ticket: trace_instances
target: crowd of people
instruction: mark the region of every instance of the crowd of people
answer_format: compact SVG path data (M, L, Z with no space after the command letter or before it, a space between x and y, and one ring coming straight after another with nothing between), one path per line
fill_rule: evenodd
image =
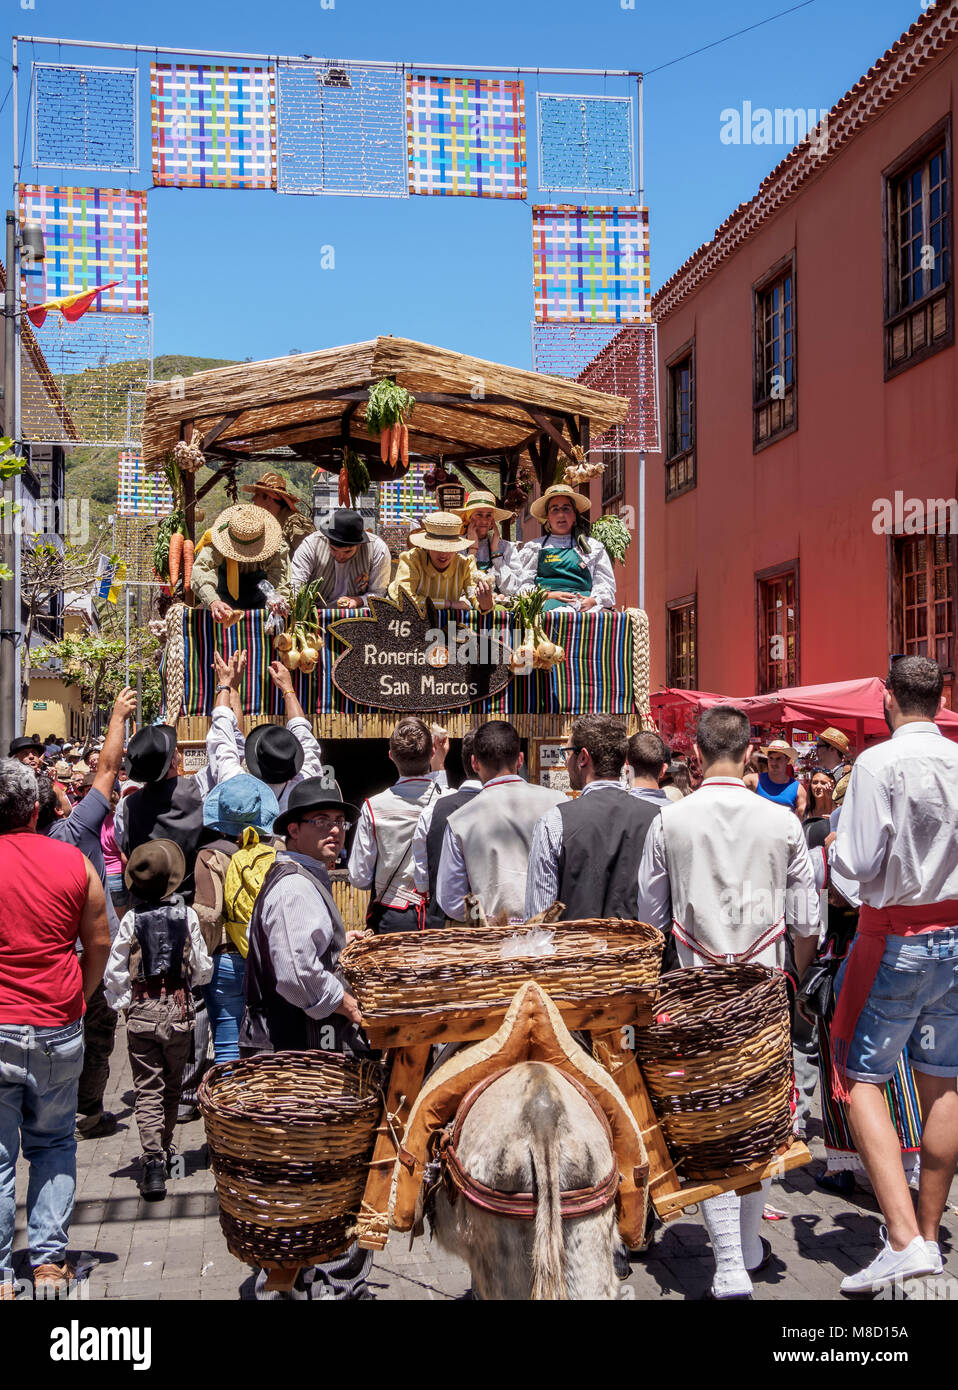
M941 1272L938 1229L958 1157L958 864L958 750L933 723L943 691L942 671L927 658L899 658L889 674L884 705L891 738L852 757L845 733L823 729L804 780L795 774L799 755L781 738L754 750L748 716L732 706L715 706L698 720L693 757L679 758L654 730L629 735L622 719L595 713L573 719L562 751L572 796L528 780L519 733L504 719L480 723L462 739L462 777L447 775L449 737L413 715L399 719L388 741L396 780L358 806L345 801L282 665L269 670L285 701L286 725L263 724L246 736L238 695L246 653L216 659L216 698L203 773L183 776L175 728L157 723L123 740L135 697L121 690L100 747L87 753L82 795L71 797L56 764L75 750L16 739L0 766L0 872L8 893L0 927L0 1297L13 1297L14 1170L20 1148L30 1167L27 1207L29 1258L37 1291L63 1290L73 1275L66 1257L79 1140L113 1132L117 1119L102 1108L118 1017L123 1014L134 1087L144 1201L164 1198L178 1119L195 1115L197 1083L209 1062L310 1047L368 1056L360 1008L337 967L350 932L335 905L330 875L338 869L369 896L365 929L376 934L527 921L558 905L561 920L615 917L651 923L666 937L665 970L750 961L786 973L792 983L796 1069L795 1132L802 1133L818 1085L829 1160L820 1180L846 1191L850 1174L869 1180L887 1222L877 1259L841 1284L848 1294L878 1290L893 1279ZM759 1233L768 1182L758 1192L713 1196L701 1205L715 1260L712 1298L746 1299L771 1250ZM345 1256L300 1275L300 1297L364 1296L372 1256L354 1246ZM515 557L507 552L491 583L497 590ZM895 1105L895 1086L917 1104ZM901 1116L921 1113L921 1132Z
M488 491L474 490L456 512L434 511L422 516L420 530L413 531L392 575L391 554L383 539L365 530L360 513L347 508L335 509L314 529L298 509L298 500L280 475L269 472L248 488L252 500L229 507L197 542L191 589L198 605L209 610L215 622L230 625L246 609L265 609L277 626L288 615L293 595L308 584L319 584L320 607L357 608L376 596L398 602L401 594L454 611L489 611L526 589L546 590L545 609L609 609L615 607L616 585L611 561L605 547L590 536L590 500L566 484L553 485L529 507L544 533L520 546L501 537L500 526L514 517Z

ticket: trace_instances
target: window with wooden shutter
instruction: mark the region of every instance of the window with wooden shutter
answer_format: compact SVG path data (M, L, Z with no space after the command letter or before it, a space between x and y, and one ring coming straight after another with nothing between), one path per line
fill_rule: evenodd
M757 640L757 679L758 693L766 693L780 688L799 684L800 663L799 654L799 566L797 560L756 574Z
M666 501L696 487L695 416L695 371L694 342L685 345L667 362L667 400Z
M667 682L670 687L681 689L697 689L696 606L696 595L689 595L667 603L668 644L667 657Z
M753 289L754 384L753 393L753 450L758 451L797 428L797 365L795 256L794 251L770 271Z
M949 119L941 122L884 172L884 227L885 273L884 325L885 376L886 380L954 342L951 224L951 128Z

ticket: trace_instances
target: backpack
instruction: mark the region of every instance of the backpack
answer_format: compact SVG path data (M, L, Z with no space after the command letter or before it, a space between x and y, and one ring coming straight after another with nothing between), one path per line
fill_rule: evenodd
M249 951L248 928L254 905L267 874L276 861L276 848L271 845L261 844L255 828L247 827L244 831L241 845L231 858L224 883L223 896L224 925L231 940L245 959Z

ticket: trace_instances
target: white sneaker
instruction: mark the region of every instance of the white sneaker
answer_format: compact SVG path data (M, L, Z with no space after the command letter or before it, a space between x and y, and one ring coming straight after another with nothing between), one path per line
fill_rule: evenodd
M858 1293L875 1292L896 1279L938 1273L941 1267L940 1254L935 1258L938 1248L918 1235L901 1251L894 1251L888 1242L886 1227L880 1227L882 1249L876 1258L864 1269L843 1279L840 1287L842 1293Z
M943 1273L943 1263L939 1246L935 1241L926 1241L925 1244L929 1260L933 1263L934 1267L931 1272L936 1275Z

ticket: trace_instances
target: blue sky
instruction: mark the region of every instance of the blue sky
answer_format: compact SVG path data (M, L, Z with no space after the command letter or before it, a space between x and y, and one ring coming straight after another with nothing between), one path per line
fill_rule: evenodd
M785 154L786 146L722 143L722 111L731 108L829 108L922 11L915 0L819 0L729 42L657 72L654 68L786 8L790 0L738 0L726 4L629 0L486 0L480 5L347 0L264 3L169 0L163 7L131 6L124 0L36 0L33 9L5 0L10 33L286 55L406 61L441 71L441 63L634 69L645 71L645 184L650 209L653 289L671 274ZM532 310L531 203L572 200L535 192L536 150L529 140L530 200L423 197L400 199L285 196L270 192L158 189L150 193L148 219L150 300L155 322L155 352L256 359L392 333L529 367ZM534 111L536 90L624 94L630 90L622 81L526 77L526 109ZM103 186L149 187L148 83L143 79L140 174L94 176ZM63 61L126 65L128 55L62 50ZM31 58L55 62L58 50L21 45L21 90L25 94ZM7 100L0 125L8 165L12 146L11 103ZM322 246L334 247L335 268L319 269ZM9 83L8 57L0 68L0 97ZM61 181L83 183L89 176L72 172Z

